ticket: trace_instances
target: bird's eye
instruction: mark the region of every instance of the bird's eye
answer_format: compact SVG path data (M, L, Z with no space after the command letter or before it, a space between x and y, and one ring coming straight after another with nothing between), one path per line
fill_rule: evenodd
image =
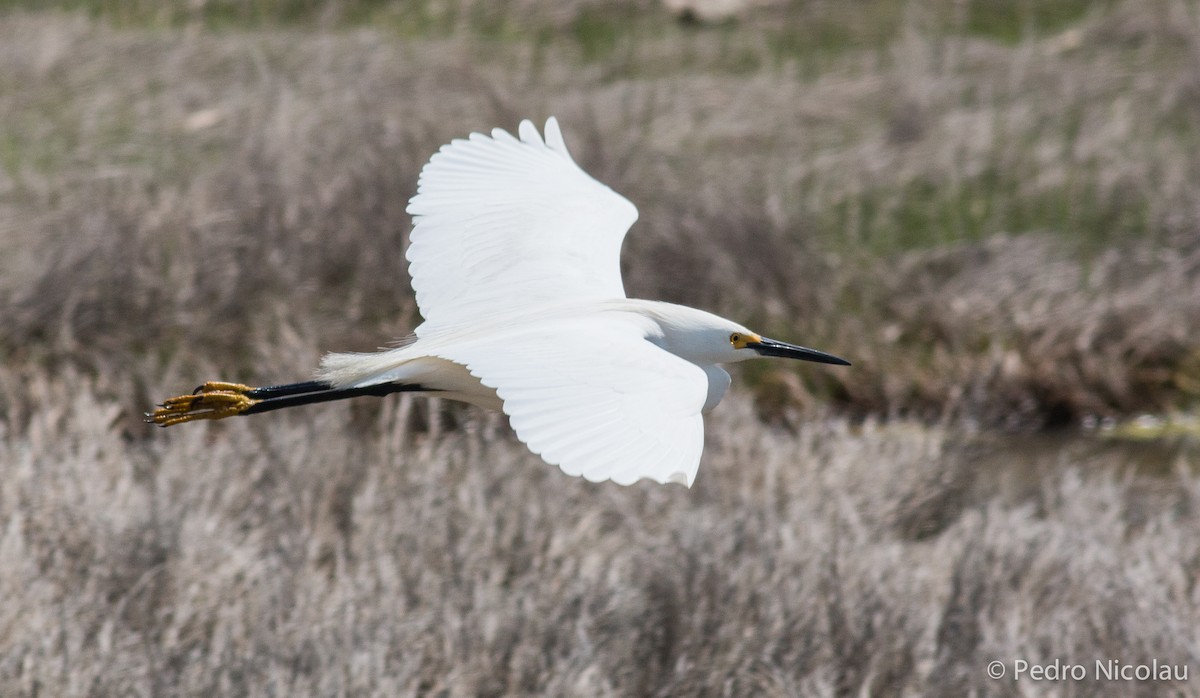
M736 348L740 348L740 345L744 342L742 335L739 333L733 333L730 337L730 341L732 345Z

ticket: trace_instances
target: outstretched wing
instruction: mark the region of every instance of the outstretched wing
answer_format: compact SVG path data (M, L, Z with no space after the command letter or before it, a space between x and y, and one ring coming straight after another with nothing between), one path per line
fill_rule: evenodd
M620 243L637 216L635 205L585 173L570 157L555 118L546 121L545 142L528 119L519 125L519 140L502 129L493 130L491 136L476 133L442 147L422 169L417 193L407 207L415 222L407 255L413 287L426 324L417 330L469 322L517 308L562 301L625 297L619 266Z
M566 473L593 481L612 480L625 486L643 478L692 486L703 450L703 422L701 412L707 393L707 377L702 369L650 343L637 323L616 315L542 323L533 328L469 342L457 342L435 354L464 366L486 386L496 389L518 438L550 464L557 465Z

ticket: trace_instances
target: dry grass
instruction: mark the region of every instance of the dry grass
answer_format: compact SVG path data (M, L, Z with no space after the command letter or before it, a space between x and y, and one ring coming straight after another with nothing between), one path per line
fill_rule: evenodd
M494 422L477 422L448 439L408 431L408 402L391 401L382 409L315 409L263 421L180 429L133 443L113 425L121 408L78 376L73 389L46 378L19 384L46 406L18 437L5 439L0 504L9 514L0 543L0 582L6 602L0 615L0 693L72 695L513 695L936 695L997 694L1161 695L1162 684L1017 684L987 680L983 669L992 659L1091 663L1098 658L1197 665L1195 581L1200 553L1200 496L1183 455L1167 480L1134 476L1129 456L1070 448L1043 454L1039 477L986 467L994 445L967 443L938 430L899 424L849 430L842 421L814 421L793 434L762 428L744 399L735 399L711 421L707 462L695 488L598 486L563 477L530 455Z
M1152 445L1147 452L1066 439L1014 446L975 428L1056 425L1188 406L1200 384L1200 81L1200 11L1187 1L1097 7L1049 33L1005 44L949 24L938 3L872 3L840 47L760 40L773 15L700 31L643 19L626 35L593 3L529 7L532 34L507 27L481 40L478 18L417 38L408 24L371 30L339 23L221 32L130 15L122 28L74 15L0 13L0 594L0 695L508 695L1010 695L1200 695L1192 685L992 682L983 673L988 660L1181 662L1200 672L1195 579L1200 558L1194 445ZM138 416L154 400L213 376L266 384L308 376L322 350L367 350L403 335L417 320L401 259L408 223L403 210L421 164L448 137L555 113L584 166L638 203L643 216L626 245L626 281L631 294L699 305L857 361L852 371L751 367L709 425L707 457L695 489L587 485L539 464L495 418L395 399L163 431L148 430ZM814 20L834 5L804 3Z

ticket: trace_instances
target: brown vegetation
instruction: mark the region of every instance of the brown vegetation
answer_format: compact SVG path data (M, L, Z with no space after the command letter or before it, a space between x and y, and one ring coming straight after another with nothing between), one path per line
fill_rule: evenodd
M846 46L799 47L760 37L778 17L693 29L631 2L639 30L624 35L591 3L520 6L540 33L516 34L515 9L492 35L465 14L434 33L327 23L217 32L202 24L117 22L57 13L0 12L0 596L0 695L506 695L735 695L1200 694L1191 684L990 681L987 661L1181 663L1200 673L1194 582L1200 557L1196 448L1188 442L1131 447L1022 437L1023 447L976 430L1057 425L1193 406L1200 381L1200 12L1188 1L1106 4L1050 31L1011 41L970 32L917 3L864 3ZM154 400L217 376L261 384L306 378L323 350L368 350L404 335L418 320L401 260L409 221L403 211L422 162L449 137L555 113L584 167L638 204L642 214L625 247L629 294L697 305L856 361L852 371L749 366L708 425L708 448L695 489L598 486L567 478L524 451L497 417L394 398L156 432L139 421ZM898 21L876 47L874 17ZM366 12L366 0L329 6Z
M849 429L840 421L814 421L793 434L761 427L744 399L735 398L711 420L707 459L693 490L644 484L623 488L566 478L517 445L496 419L439 439L406 432L405 399L363 409L330 408L172 431L133 444L117 428L119 408L78 374L21 385L42 406L19 437L5 440L0 505L9 515L1 538L0 689L5 695L368 695L873 695L1062 694L1064 683L990 681L983 671L991 660L1087 663L1105 659L1196 665L1194 582L1200 557L1200 496L1183 456L1167 479L1132 476L1130 453L1043 448L1027 473L1002 461L988 444L971 444L938 431L902 425ZM1164 684L1086 682L1065 686L1077 695L1160 695Z

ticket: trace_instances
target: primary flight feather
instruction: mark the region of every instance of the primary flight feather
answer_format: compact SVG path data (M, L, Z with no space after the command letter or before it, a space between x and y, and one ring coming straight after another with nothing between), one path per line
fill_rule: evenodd
M546 121L544 140L530 120L521 122L517 138L502 129L453 141L439 150L424 167L408 210L415 220L407 256L415 296L424 320L406 346L374 353L327 354L313 381L258 388L227 382L206 382L192 394L166 400L147 420L163 427L199 419L216 419L350 397L405 392L428 393L504 411L518 437L532 451L570 475L628 485L642 478L692 485L703 448L703 414L721 401L730 379L720 365L765 355L844 365L849 363L826 353L765 338L732 321L687 306L625 298L619 267L621 242L638 215L633 204L583 171L571 158L555 118Z

